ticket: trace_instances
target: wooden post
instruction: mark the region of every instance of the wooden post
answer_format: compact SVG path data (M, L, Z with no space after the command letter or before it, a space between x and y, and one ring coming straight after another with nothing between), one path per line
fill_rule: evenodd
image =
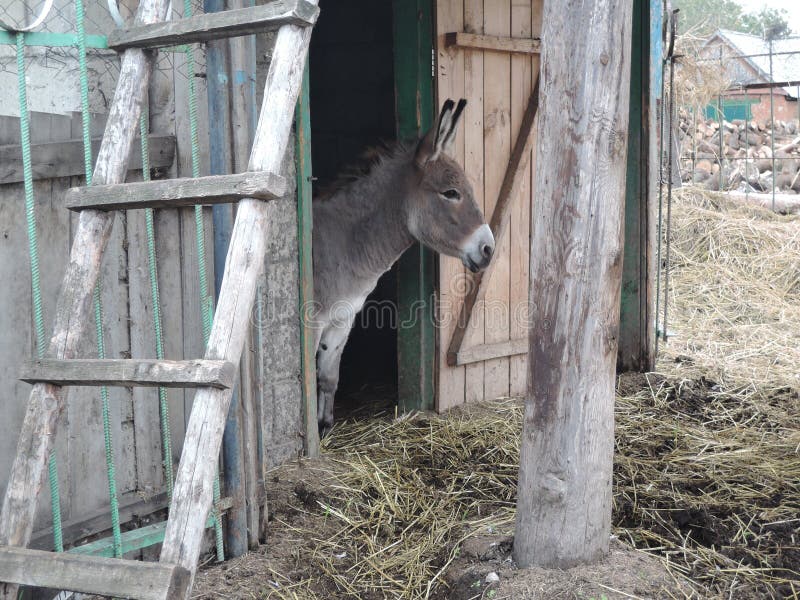
M235 497L236 502L226 516L224 532L225 557L235 558L247 552L247 524L244 493L245 483L242 455L241 435L243 424L240 398L242 390L241 383L233 391L224 431L222 451L224 494ZM208 41L206 52L209 119L209 163L212 174L223 174L235 172L231 148L231 105L229 81L229 39ZM212 210L214 229L214 258L215 294L217 299L220 293L233 223L234 206L215 206ZM227 9L224 0L204 0L205 14L215 13Z
M622 259L622 233L627 143L632 3L621 0L584 0L570 3L545 2L543 23L541 85L535 190L537 204L532 223L530 297L532 307L527 391L521 450L514 557L518 565L563 568L599 559L608 551L611 520L611 485L614 437L613 408ZM585 35L590 22L593 35Z
M202 389L196 395L186 434L160 560L183 566L194 574L201 546L206 517L211 507L213 481L225 420L231 398L230 390ZM207 358L222 357L236 364L240 359L248 329L258 276L261 272L272 210L271 203L246 198L239 204L233 229L220 296L206 354ZM287 146L312 29L287 24L278 32L266 80L262 106L248 169L279 172Z
M49 384L36 384L32 389L0 515L0 545L26 546L31 536L38 499L47 474L47 461L54 444L56 431L65 402L65 390ZM89 313L102 255L111 234L114 213L91 211L81 212L73 239L68 269L64 278L56 309L56 320L47 356L60 359L73 357L90 320ZM137 128L142 103L146 97L152 65L151 57L144 50L132 49L123 53L119 79L94 173L94 183L109 184L122 182L126 174L129 155ZM163 19L167 4L167 0L144 0L139 6L137 24L152 23ZM16 598L16 585L0 585L0 599Z
M257 328L263 324L256 324L250 328L241 364L241 393L242 451L247 529L247 546L251 549L258 547L261 516L261 497L266 502L265 495L259 493L259 445L258 438L259 408L263 400L263 382L258 381L258 371L254 366L263 362L262 355L263 348L255 344ZM230 117L232 128L232 152L234 171L246 170L258 117L256 94L256 41L254 35L233 37L228 40L230 56L230 94L231 98ZM227 0L228 9L243 9L250 4L250 0Z

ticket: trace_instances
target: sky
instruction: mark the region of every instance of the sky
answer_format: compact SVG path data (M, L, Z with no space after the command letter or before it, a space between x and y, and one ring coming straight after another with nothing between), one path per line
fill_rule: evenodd
M795 35L800 35L800 0L737 0L746 13L757 12L764 7L783 9L788 13L789 23L792 30Z

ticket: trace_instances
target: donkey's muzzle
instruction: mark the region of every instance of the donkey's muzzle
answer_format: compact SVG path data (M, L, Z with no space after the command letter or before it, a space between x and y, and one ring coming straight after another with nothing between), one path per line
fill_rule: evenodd
M474 273L482 270L486 268L491 260L495 249L495 241L492 232L488 225L484 224L473 232L467 240L464 246L462 257L462 263Z

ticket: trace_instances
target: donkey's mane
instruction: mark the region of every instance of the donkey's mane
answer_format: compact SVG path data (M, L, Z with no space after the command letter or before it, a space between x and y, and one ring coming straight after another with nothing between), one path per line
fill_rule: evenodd
M338 175L335 179L323 185L314 197L314 201L326 201L358 180L362 179L370 174L377 168L388 161L406 156L412 147L402 142L381 140L376 145L367 147L353 162L348 164Z

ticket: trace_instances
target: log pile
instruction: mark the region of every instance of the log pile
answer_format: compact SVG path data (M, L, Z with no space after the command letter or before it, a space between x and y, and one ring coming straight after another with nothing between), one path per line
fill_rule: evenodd
M688 112L681 111L677 132L681 162L681 178L684 183L696 185L711 190L724 190L744 192L771 192L774 184L776 191L788 194L800 194L800 128L797 121L774 121L774 128L770 122L737 120L720 122L712 119L693 119ZM774 162L772 136L774 131Z

